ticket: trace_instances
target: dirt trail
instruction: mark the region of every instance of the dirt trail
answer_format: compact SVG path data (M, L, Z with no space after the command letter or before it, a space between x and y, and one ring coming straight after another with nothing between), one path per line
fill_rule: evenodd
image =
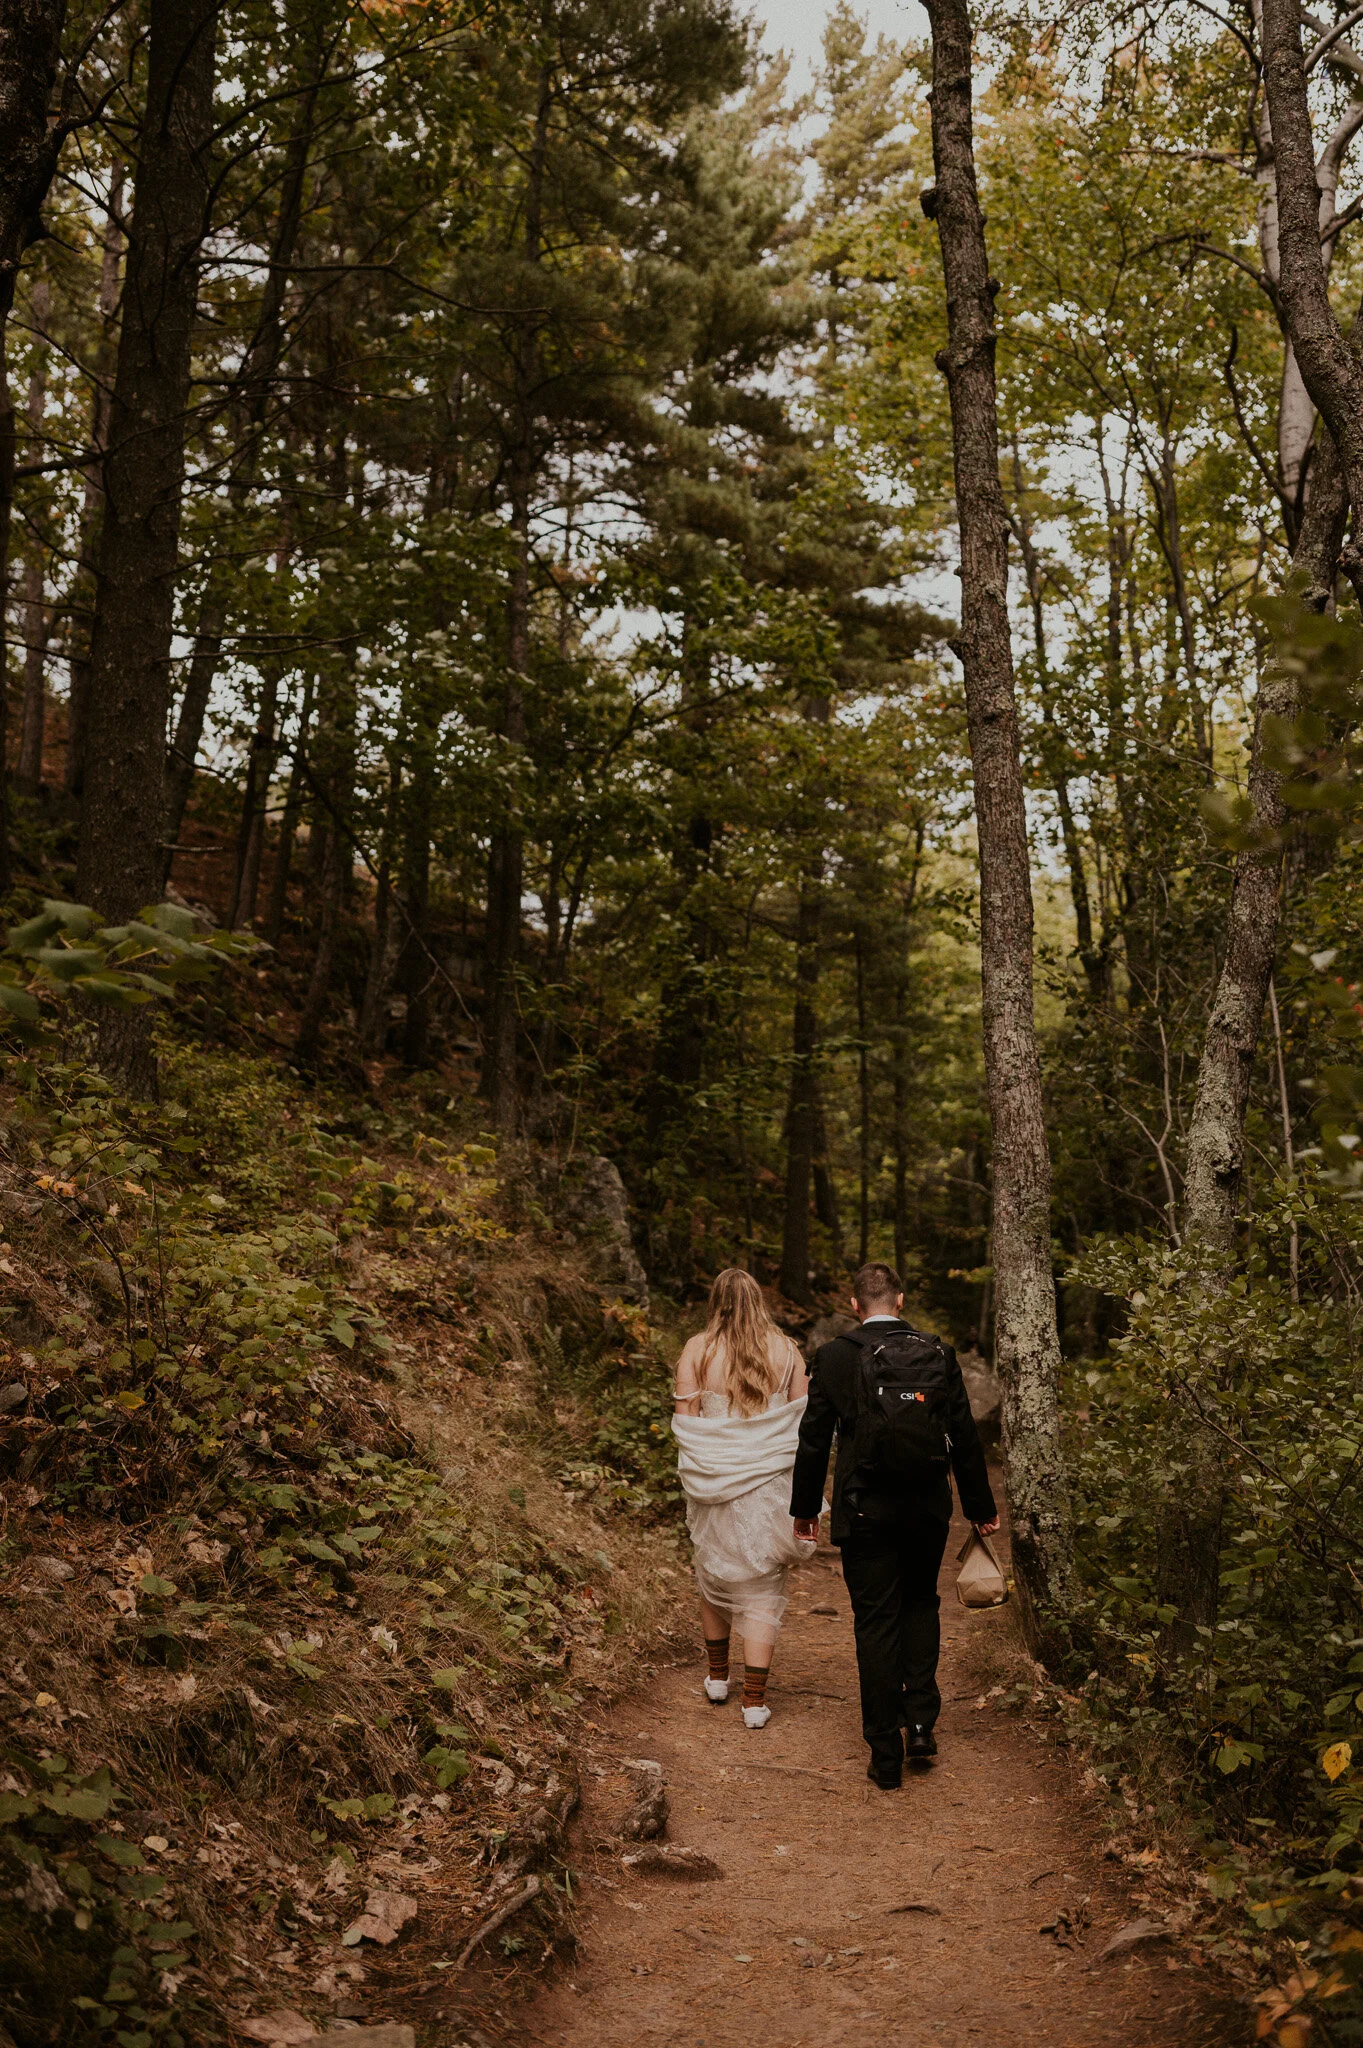
M715 1709L703 1699L700 1662L671 1670L611 1716L583 1756L584 1798L574 1859L583 1877L582 1943L576 1963L523 2012L514 2038L535 2048L715 2048L748 2038L769 2048L817 2048L846 2037L862 2048L902 2048L907 2041L948 2048L1049 2042L1063 2048L1226 2048L1249 2037L1244 2014L1160 1944L1098 1966L1093 1960L1113 1932L1147 1911L1116 1864L1102 1861L1097 1819L1073 1791L1069 1770L1011 1714L977 1707L970 1632L1008 1627L1005 1614L970 1615L956 1602L951 1581L963 1527L949 1544L943 1578L942 1716L938 1765L887 1795L867 1784L859 1723L849 1602L833 1551L796 1573L771 1689L772 1720L763 1732L745 1732L737 1703ZM654 1758L664 1767L672 1809L668 1840L704 1851L723 1868L721 1882L632 1878L609 1841L630 1801L629 1757ZM1087 1897L1091 1923L1081 1949L1067 1951L1040 1927ZM889 1911L906 1904L934 1907L935 1913Z

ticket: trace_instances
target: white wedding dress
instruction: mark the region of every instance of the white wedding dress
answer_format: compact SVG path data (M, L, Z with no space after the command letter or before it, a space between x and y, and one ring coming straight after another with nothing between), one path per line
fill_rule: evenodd
M745 1623L755 1630L778 1632L787 1604L786 1583L790 1566L813 1554L816 1544L795 1538L790 1510L791 1474L806 1397L790 1401L788 1380L770 1396L767 1409L747 1418L732 1412L724 1392L707 1389L700 1394L700 1415L674 1415L673 1428L680 1447L678 1469L687 1498L687 1521L694 1548L694 1569L701 1597L743 1633Z

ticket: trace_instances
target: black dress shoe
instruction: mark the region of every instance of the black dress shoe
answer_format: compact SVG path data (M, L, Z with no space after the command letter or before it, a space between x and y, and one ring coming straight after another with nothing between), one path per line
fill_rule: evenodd
M894 1791L902 1788L902 1777L900 1773L881 1772L872 1763L867 1770L867 1776L881 1791Z
M914 1724L907 1730L906 1753L909 1764L928 1765L938 1752L938 1746L931 1729L921 1724Z

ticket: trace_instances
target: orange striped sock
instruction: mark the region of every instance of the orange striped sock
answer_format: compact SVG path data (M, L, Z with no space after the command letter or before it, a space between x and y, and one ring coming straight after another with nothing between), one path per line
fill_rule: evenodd
M765 1694L769 1673L769 1667L757 1668L745 1665L743 1703L744 1707L758 1707L765 1704Z
M710 1679L717 1681L727 1681L729 1674L730 1637L719 1639L705 1639Z

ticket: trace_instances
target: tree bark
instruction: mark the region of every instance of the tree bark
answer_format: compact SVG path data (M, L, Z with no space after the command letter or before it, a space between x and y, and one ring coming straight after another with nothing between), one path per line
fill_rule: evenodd
M864 1265L869 1258L870 1216L870 1128L871 1088L864 929L859 923L854 929L856 1002L858 1046L858 1229L859 1265Z
M147 92L130 226L123 314L104 475L106 497L100 548L97 608L92 642L77 891L111 920L122 920L159 895L163 885L165 731L187 419L200 252L208 218L217 0L150 0Z
M78 561L73 583L72 624L73 653L71 657L64 784L67 796L79 798L83 789L85 713L89 698L90 644L93 627L104 488L103 459L108 443L115 328L123 244L122 212L126 167L119 158L111 164L103 247L99 301L100 330L92 369L93 389L89 435L92 459L85 469ZM178 819L169 839L178 837Z
M221 653L226 611L218 595L210 591L201 607L189 665L166 770L164 875L169 877L196 771L196 760L207 709Z
M25 251L42 233L41 210L54 174L62 139L61 126L49 122L49 104L56 76L67 0L4 0L0 8L0 893L12 884L9 842L6 706L8 669L7 630L10 550L17 428L8 367L7 336L19 269Z
M314 693L314 679L310 676L305 681L276 857L276 863L264 936L267 944L278 945L286 914L294 845L301 816L307 778L306 767Z
M954 472L961 545L962 629L957 649L964 673L980 858L982 1013L993 1142L996 1361L1005 1387L1004 1436L1015 1572L1029 1638L1038 1647L1058 1638L1074 1594L1069 1490L1061 1443L1059 1400L1060 1357L1050 1235L1051 1177L1033 999L1033 911L1007 594L1008 519L999 474L993 302L998 283L990 277L974 166L971 94L971 26L967 0L927 0L933 43L932 128L936 185L924 208L937 222L944 266L949 339L937 362L947 378L953 430Z
M239 506L245 499L255 471L258 439L284 344L283 310L288 279L301 224L304 189L310 160L320 80L315 79L304 99L299 129L290 140L269 266L253 338L236 377L236 444L227 480L228 502ZM167 876L196 773L197 756L223 643L232 570L216 562L210 569L194 636L194 652L183 692L167 774Z
M52 615L45 601L45 564L35 536L34 551L26 566L24 581L24 681L19 752L15 782L25 793L37 795L41 782L46 700L46 650ZM40 443L47 396L46 362L40 351L30 375L27 405L28 434L35 456ZM45 277L35 280L32 295L33 328L41 335L50 310L50 292Z
M792 1063L786 1122L787 1150L779 1288L785 1296L801 1304L810 1302L810 1232L811 1196L815 1162L817 1113L816 1096L817 1015L816 1002L819 966L820 889L818 872L802 874L797 917L796 988L792 1027Z
M354 669L347 665L322 684L318 742L312 758L310 775L317 801L314 816L325 820L325 836L321 844L317 878L318 919L313 967L300 1016L295 1048L300 1063L314 1065L320 1053L322 1026L328 1011L347 891L353 871L353 838L348 826L355 790L357 722L357 693Z
M490 1102L493 1128L508 1137L516 1131L519 1109L516 1063L520 1006L521 902L524 884L524 836L517 823L494 833L490 851L487 920L487 959L482 1086ZM533 309L516 347L514 441L509 453L509 503L514 552L508 602L508 671L500 705L499 729L503 738L519 749L525 742L525 687L530 641L530 509L536 462L534 439L538 403L539 349ZM543 202L552 96L552 69L543 67L526 181L523 256L528 267L538 266L543 255Z
M1263 73L1272 139L1276 188L1279 274L1277 292L1278 315L1309 394L1326 422L1339 453L1355 526L1363 521L1363 368L1340 328L1332 308L1319 232L1320 194L1301 39L1301 0L1262 0Z

